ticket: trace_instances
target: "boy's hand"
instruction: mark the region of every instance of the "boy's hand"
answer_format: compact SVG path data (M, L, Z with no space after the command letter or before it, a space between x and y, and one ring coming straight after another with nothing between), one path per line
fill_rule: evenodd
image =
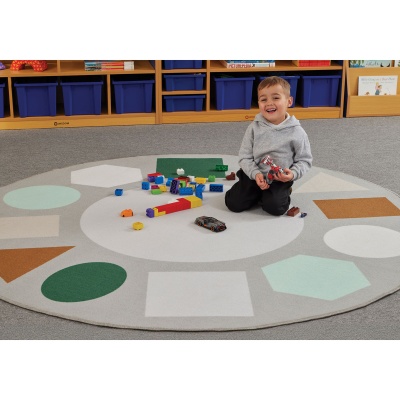
M284 169L284 173L278 172L275 176L275 180L283 182L288 182L293 180L294 176L293 172L290 169L286 168Z
M260 189L265 190L269 188L269 186L266 181L263 175L263 174L260 173L256 175L255 179L257 184L260 188Z

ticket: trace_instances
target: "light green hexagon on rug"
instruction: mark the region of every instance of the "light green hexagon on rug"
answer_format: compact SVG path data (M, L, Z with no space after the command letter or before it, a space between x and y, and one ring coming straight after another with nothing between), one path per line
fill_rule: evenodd
M353 262L337 259L333 259L302 255L298 255L261 268L263 272L274 291L291 294L326 300L333 300L338 299L366 287L370 286L370 283Z

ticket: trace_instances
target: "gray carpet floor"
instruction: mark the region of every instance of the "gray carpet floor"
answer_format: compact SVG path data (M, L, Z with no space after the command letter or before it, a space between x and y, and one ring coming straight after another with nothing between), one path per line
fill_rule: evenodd
M59 168L88 162L143 155L172 154L237 154L247 123L209 123L203 124L163 125L89 128L0 131L0 187L28 177ZM49 316L31 311L0 301L0 339L73 340L273 340L396 340L400 338L400 291L365 307L332 317L265 329L222 332L160 332L100 327ZM400 195L400 160L398 156L400 148L400 117L367 118L324 120L306 120L301 122L309 136L313 153L315 166L343 172L370 181Z

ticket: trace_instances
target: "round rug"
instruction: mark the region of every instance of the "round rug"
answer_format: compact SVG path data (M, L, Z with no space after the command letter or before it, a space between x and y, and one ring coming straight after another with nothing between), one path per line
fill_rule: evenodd
M31 310L87 323L113 327L156 330L229 330L262 328L319 318L344 312L366 305L400 289L400 201L397 195L379 186L346 174L315 167L292 187L291 206L299 208L297 215L275 217L267 214L258 207L239 214L229 212L224 203L224 194L236 182L223 177L238 170L238 157L230 155L154 155L96 162L60 169L32 177L1 188L0 245L0 299ZM165 181L160 183L162 190L153 193L141 183L148 181L148 174L159 172L172 180L184 164L186 175L208 179L194 200L189 189L186 194L172 194ZM217 233L196 225L194 220L201 216L210 216L226 223L227 230ZM170 210L172 206L181 210L150 218L148 210ZM121 217L123 210L132 210L134 216ZM143 229L133 229L134 222L142 222ZM228 170L221 173L221 162Z

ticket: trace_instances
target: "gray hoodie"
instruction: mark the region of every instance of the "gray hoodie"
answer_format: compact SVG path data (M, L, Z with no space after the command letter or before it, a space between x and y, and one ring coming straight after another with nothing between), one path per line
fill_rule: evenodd
M312 166L312 155L308 136L296 118L287 114L286 118L280 125L275 125L269 122L259 112L246 131L239 152L239 165L249 178L254 180L257 173L262 173L265 177L271 167L260 162L265 156L269 155L277 166L284 168L290 168L294 175L294 180L300 179Z

